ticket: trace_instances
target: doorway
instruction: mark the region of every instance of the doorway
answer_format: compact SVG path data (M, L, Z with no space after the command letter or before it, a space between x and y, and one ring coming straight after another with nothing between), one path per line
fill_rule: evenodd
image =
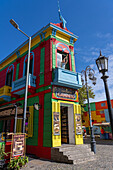
M61 120L61 143L64 144L75 144L75 137L74 122L74 117L73 108L73 104L66 104L62 103L60 104Z

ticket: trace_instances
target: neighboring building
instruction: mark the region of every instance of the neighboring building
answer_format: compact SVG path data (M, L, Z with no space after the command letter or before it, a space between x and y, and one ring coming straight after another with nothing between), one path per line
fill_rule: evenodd
M102 101L98 102L90 103L91 112L92 124L107 122L110 122L108 109L107 102L108 101ZM85 111L86 111L83 116L82 118L83 120L83 124L86 128L88 132L88 130L90 125L89 118L88 108L88 104L86 104ZM94 129L95 133L100 133L100 128L96 126L96 128L94 125ZM112 109L113 107L113 98L111 101ZM111 132L110 128L109 129Z
M32 36L31 50L30 61L29 81L28 90L28 100L27 105L29 108L30 113L30 117L26 119L26 131L28 134L27 143L27 153L35 154L36 156L44 158L51 159L51 147L61 146L62 143L71 144L83 144L83 140L81 124L81 110L80 106L78 102L78 93L77 89L82 88L81 78L81 74L76 72L75 67L74 48L74 44L77 39L75 35L62 26L62 23L58 24L50 23ZM24 104L25 83L27 63L28 41L26 41L13 52L2 61L0 63L0 107L2 107L18 102L22 103L22 108ZM11 121L7 121L8 125L7 131L13 132L14 126L14 120L12 119ZM21 132L22 124L22 120L18 118L17 125L17 132ZM67 63L65 68L61 67L62 61L67 54ZM39 111L35 110L33 106L34 103L38 103L42 106ZM1 132L4 131L4 121L0 121L0 128Z

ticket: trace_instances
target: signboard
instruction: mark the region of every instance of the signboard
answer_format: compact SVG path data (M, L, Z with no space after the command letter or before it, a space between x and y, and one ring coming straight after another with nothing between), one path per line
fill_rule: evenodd
M82 127L81 118L81 114L75 114L75 118L76 126L76 132L77 136L78 134L82 134Z
M78 94L77 90L67 88L63 87L55 87L54 85L53 89L52 98L56 99L60 99L65 100L73 101L76 102L74 101L78 102Z
M53 131L54 135L60 135L60 116L59 112L53 112Z
M13 134L12 139L12 145L11 154L11 158L17 157L20 156L24 156L25 154L25 134Z

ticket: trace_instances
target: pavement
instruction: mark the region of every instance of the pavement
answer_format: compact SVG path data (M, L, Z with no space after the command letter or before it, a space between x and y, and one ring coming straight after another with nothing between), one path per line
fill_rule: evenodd
M88 162L76 164L77 165L70 164L58 163L46 160L30 157L29 158L29 162L26 167L23 167L22 170L30 170L28 169L35 170L113 170L113 140L105 140L101 139L98 137L95 138L96 142L96 155L95 153L96 160ZM89 148L90 146L90 138L88 135L87 138L84 139L84 144L89 144Z

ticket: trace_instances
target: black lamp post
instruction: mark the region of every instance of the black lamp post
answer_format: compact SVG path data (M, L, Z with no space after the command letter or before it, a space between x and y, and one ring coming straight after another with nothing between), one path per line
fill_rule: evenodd
M111 126L112 134L113 137L113 114L110 98L110 96L107 83L107 78L110 76L105 75L105 72L109 71L108 70L108 58L104 56L103 57L100 50L100 55L97 59L96 62L99 72L103 74L102 75L101 79L103 79L105 88L106 95L108 107L109 114Z
M89 116L90 124L91 138L91 152L92 150L95 154L96 152L96 143L94 134L93 129L91 115L91 111L89 101L89 94L88 89L87 76L88 74L89 79L92 80L92 81L95 86L96 82L96 77L94 75L95 72L94 71L90 66L87 66L85 70L82 70L81 74L82 72L81 81L82 79L82 84L84 84L83 75L85 76L85 81L87 96L88 108Z

